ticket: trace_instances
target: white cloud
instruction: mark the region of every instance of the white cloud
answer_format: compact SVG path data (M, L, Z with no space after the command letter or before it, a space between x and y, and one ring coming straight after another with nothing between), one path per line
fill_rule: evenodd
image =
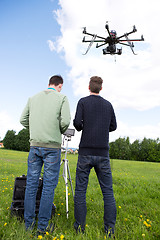
M160 134L160 121L157 125L153 125L145 124L142 126L131 126L127 124L120 121L118 121L118 127L116 131L112 133L110 133L110 142L115 140L116 139L120 137L124 138L129 136L131 142L132 142L138 139L141 140L143 140L144 137L152 139L156 139L159 138Z
M22 128L23 127L19 124L18 123L17 119L15 119L8 114L9 113L5 111L1 111L0 114L0 139L2 140L5 136L5 135L8 130L20 131Z
M160 58L159 54L157 50L159 43L160 34L157 30L157 23L160 19L159 14L159 4L158 0L148 1L149 2L143 1L135 0L133 5L131 1L123 0L118 2L107 0L101 0L98 2L90 0L61 0L59 1L61 8L57 10L57 20L61 28L61 35L58 40L56 49L64 53L65 60L70 69L68 73L68 78L72 80L73 89L75 95L80 97L86 94L89 78L93 75L100 75L104 80L102 95L111 101L118 108L129 107L140 110L144 110L152 108L156 106L160 106L160 95L158 91L160 87L159 74L158 74ZM116 57L116 63L114 56L104 56L102 53L102 48L96 49L94 44L87 55L82 55L87 48L87 44L82 42L83 35L82 32L82 27L86 26L88 31L105 37L106 31L104 27L107 19L111 29L115 29L119 35L132 30L132 26L135 24L138 30L137 33L132 34L133 39L141 37L141 34L144 34L145 42L135 43L135 52L139 54L135 57L129 48L123 46L123 54Z
M47 41L50 51L55 51L56 49L53 41L49 40Z

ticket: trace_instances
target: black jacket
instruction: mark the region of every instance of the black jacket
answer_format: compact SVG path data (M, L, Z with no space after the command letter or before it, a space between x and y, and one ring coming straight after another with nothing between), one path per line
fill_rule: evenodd
M108 156L109 156L109 132L116 130L117 126L114 110L110 102L98 95L91 95L80 99L78 103L74 121L73 122L74 126L78 132L82 130L82 134L79 146L79 154L82 155Z

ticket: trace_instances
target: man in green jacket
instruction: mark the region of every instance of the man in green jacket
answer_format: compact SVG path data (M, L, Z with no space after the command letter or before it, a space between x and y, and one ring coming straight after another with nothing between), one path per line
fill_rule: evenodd
M26 106L23 111L20 120L21 123L24 127L29 128L30 136L30 150L28 159L27 183L26 187L24 205L24 213L25 225L27 230L32 230L34 226L35 222L35 209L36 195L39 183L39 179L41 170L44 163L43 186L42 193L39 210L38 219L38 234L43 235L47 230L48 222L51 217L52 207L54 196L54 191L57 185L58 181L60 167L61 151L61 135L65 132L69 125L70 121L70 112L68 100L65 95L60 94L63 84L63 79L60 75L55 75L50 78L48 88L47 90L42 91L29 99Z

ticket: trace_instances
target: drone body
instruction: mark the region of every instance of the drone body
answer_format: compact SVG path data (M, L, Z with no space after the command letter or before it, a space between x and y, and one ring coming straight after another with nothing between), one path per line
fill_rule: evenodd
M109 30L109 26L107 22L105 26L105 27L107 30L109 36L106 38L93 34L89 33L86 31L86 27L84 28L83 33L84 34L91 36L92 36L92 39L90 40L86 40L85 37L83 38L82 42L89 42L89 46L88 46L87 50L84 55L88 52L94 42L97 42L96 48L98 48L107 44L109 45L107 47L103 49L103 53L104 55L109 54L113 55L116 54L121 55L122 53L122 48L120 49L117 48L116 45L117 44L125 45L130 47L133 53L133 54L137 55L134 52L133 48L134 46L133 41L144 41L143 35L142 34L141 39L129 39L128 36L129 35L137 31L135 26L133 26L133 30L130 32L126 33L119 37L117 37L117 34L115 30ZM124 38L126 39L121 39ZM99 43L101 44L98 44Z

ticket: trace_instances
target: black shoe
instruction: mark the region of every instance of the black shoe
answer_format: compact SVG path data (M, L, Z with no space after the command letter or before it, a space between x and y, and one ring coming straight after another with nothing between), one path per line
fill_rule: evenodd
M83 233L84 235L85 229L83 228L79 225L78 227L74 225L74 227L76 231L77 235L79 233Z
M106 231L106 239L115 239L115 237L112 229L108 229L110 230Z

